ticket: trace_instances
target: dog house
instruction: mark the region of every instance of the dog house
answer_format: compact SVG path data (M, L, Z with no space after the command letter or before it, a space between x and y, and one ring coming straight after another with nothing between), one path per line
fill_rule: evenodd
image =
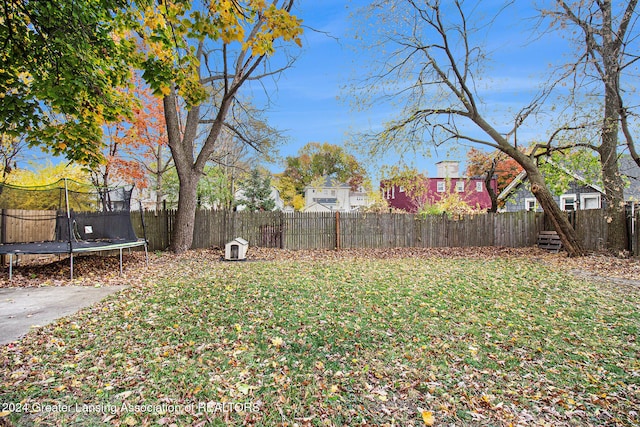
M248 241L242 238L238 237L233 240L225 245L225 260L245 260L248 247Z

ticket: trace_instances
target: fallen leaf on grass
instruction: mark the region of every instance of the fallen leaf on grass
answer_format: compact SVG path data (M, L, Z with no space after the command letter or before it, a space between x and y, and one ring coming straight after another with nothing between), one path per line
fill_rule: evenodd
M420 411L424 424L427 426L433 426L435 421L432 411L428 411L422 410Z

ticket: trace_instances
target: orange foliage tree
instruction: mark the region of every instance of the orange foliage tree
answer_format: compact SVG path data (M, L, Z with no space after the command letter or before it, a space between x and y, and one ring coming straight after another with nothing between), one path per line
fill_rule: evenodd
M164 196L163 187L163 182L165 175L173 166L172 158L169 151L163 105L161 99L153 95L150 89L140 83L136 85L137 89L136 94L140 104L134 109L130 128L127 133L128 142L125 149L131 159L136 162L137 166L143 173L144 187L149 186L155 196L155 206L157 211L161 209Z
M126 184L135 185L139 188L143 188L147 186L145 178L144 172L138 162L128 156L126 148L131 142L128 135L130 124L125 119L120 122L106 127L104 133L104 145L103 154L104 160L99 164L90 169L91 181L97 187L106 187Z
M514 159L499 151L488 153L479 149L471 148L467 154L467 167L466 176L482 176L485 178L486 186L492 201L492 205L491 212L495 212L498 207L497 197L498 195L523 169ZM496 175L498 193L494 193L490 184L490 179Z
M155 195L155 201L156 209L160 209L162 204L163 196L162 186L163 176L172 166L172 160L169 152L162 100L154 95L139 77L134 77L131 87L134 89L127 95L136 99L136 105L130 118L124 118L118 123L107 128L105 132L106 138L104 156L105 161L98 167L92 168L91 172L92 182L97 186L106 186L127 184L134 185L141 190L150 188Z

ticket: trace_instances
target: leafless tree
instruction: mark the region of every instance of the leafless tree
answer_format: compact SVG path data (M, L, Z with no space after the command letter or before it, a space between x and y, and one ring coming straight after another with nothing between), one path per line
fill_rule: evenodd
M557 0L553 8L541 9L541 16L549 21L551 29L572 40L577 49L575 59L565 65L562 80L567 81L570 88L568 104L577 108L586 95L598 101L593 106L600 119L596 120L584 118L578 120L597 129L599 140L585 144L597 152L600 160L608 214L608 248L615 250L625 250L627 237L623 190L624 183L618 167L620 141L619 136L622 131L624 143L632 157L640 167L640 157L636 150L631 123L636 121L636 111L625 102L635 95L634 85L637 80L638 42L640 35L636 26L638 18L637 8L638 0L612 1L595 0L567 1Z
M530 116L537 111L550 94L545 90L513 116L509 129L501 131L486 119L482 109L477 83L481 68L487 64L487 56L479 44L474 43L480 30L487 31L487 20L482 28L474 27L470 17L479 15L481 2L471 2L460 0L441 2L437 0L418 1L408 0L377 0L370 5L368 19L374 19L381 34L377 48L380 53L377 57L382 59L372 77L364 82L366 90L387 88L400 82L400 87L389 92L393 97L401 96L405 103L402 117L386 124L384 130L368 138L370 148L377 152L392 147L420 144L426 140L436 145L447 142L480 144L499 150L515 160L527 173L531 188L540 205L549 216L570 256L583 256L584 251L565 213L561 211L545 183L536 161L537 150L521 151L517 145L517 131Z
M27 147L26 137L17 137L6 134L0 134L0 159L2 171L2 175L0 181L3 183L14 168L15 170L17 161L22 151Z

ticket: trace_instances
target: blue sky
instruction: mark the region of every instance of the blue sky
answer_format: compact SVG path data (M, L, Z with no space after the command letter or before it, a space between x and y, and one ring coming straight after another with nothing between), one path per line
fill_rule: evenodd
M368 55L375 56L377 52L362 52L358 59L354 61L353 43L351 39L356 23L351 15L369 2L365 0L301 0L294 12L303 22L306 28L299 57L293 68L286 70L269 90L271 105L267 115L270 124L284 132L289 140L279 148L282 156L294 155L308 142L326 142L342 146L353 134L380 128L381 123L394 118L394 109L388 106L357 112L352 110L349 91L343 87L367 70L366 61ZM486 78L480 82L487 113L489 118L499 123L529 102L548 71L551 63L562 61L566 44L556 35L549 35L532 41L531 30L535 11L524 5L530 3L518 0L517 7L512 7L493 25L483 41L494 57L486 66ZM404 160L431 176L435 176L435 162L442 160L465 160L466 148L451 151L446 147L431 151L429 158L419 154L406 154ZM533 122L519 134L520 140L526 141L546 139L547 127L544 122ZM393 153L387 153L379 159L363 159L375 181L381 164L396 164L399 157ZM482 12L488 15L503 0L482 0ZM47 157L38 151L29 154L40 162ZM268 166L274 172L282 172L283 166L279 164ZM264 95L260 89L248 94L257 98Z
M306 25L319 31L305 30L304 47L296 64L279 78L276 91L271 94L274 104L267 115L272 126L284 130L289 139L288 144L280 148L282 156L293 155L308 142L325 142L342 145L352 133L376 128L382 122L393 118L394 111L389 109L374 109L363 112L352 111L347 90L341 88L367 68L365 64L354 64L351 37L354 24L351 14L368 1L359 0L347 1L330 0L324 1L306 0L298 6L296 13ZM487 87L483 97L489 115L495 114L496 121L504 121L508 111L517 111L529 102L548 72L552 63L562 60L567 45L560 37L551 35L533 40L531 30L534 24L535 10L521 6L526 3L518 1L518 7L512 7L491 27L484 44L493 54L493 61L486 65L487 78L482 81ZM465 161L466 148L451 151L445 148L431 151L431 157L406 155L405 160L431 176L435 176L435 163L440 160L451 159ZM522 130L519 140L546 139L546 130L541 123L531 123L531 127ZM394 153L389 153L371 167L372 176L380 163L394 164L398 158ZM481 5L489 9L502 1L484 0ZM272 172L282 171L281 165L273 165Z

